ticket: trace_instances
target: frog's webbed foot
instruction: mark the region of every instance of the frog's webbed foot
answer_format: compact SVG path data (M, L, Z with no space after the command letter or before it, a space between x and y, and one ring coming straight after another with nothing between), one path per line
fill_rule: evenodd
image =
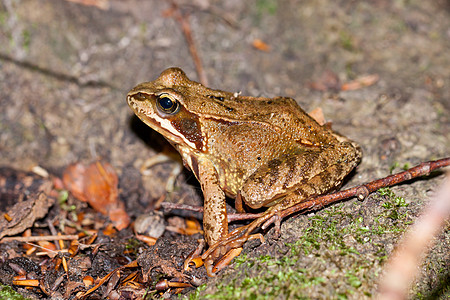
M184 271L189 271L192 264L197 268L205 264L206 271L208 276L214 277L216 273L226 267L231 262L233 258L238 256L242 250L242 245L248 240L259 238L264 243L264 239L261 234L250 235L249 237L239 236L234 239L230 237L237 233L244 231L245 227L239 228L228 235L222 240L213 245L202 255L201 254L205 245L205 240L200 239L197 248L185 259L184 266Z
M269 208L264 214L247 225L238 228L232 231L216 243L210 246L208 250L201 256L204 261L208 276L213 276L228 265L234 257L238 256L242 250L243 244L249 240L258 239L263 243L265 242L261 233L254 234L250 234L256 229L268 221L275 222L275 225L279 225L281 219L277 217L277 209Z
M265 241L262 233L250 234L256 229L262 226L264 228L270 224L275 223L275 227L279 227L280 219L277 213L279 211L271 207L264 214L247 225L235 229L223 237L217 242L213 244L200 256L199 256L205 244L204 240L200 240L201 242L195 251L189 255L184 264L184 269L188 270L190 264L195 264L198 268L200 265L197 258L201 258L205 265L208 276L213 277L218 272L226 267L232 260L232 259L240 254L242 250L242 247L248 240L259 239L263 244Z
M218 272L223 269L236 257L241 253L243 244L248 241L254 239L259 239L263 243L265 242L264 238L261 233L254 234L250 234L249 225L247 225L236 229L228 234L225 238L210 246L209 249L200 257L203 259L208 276L213 277Z

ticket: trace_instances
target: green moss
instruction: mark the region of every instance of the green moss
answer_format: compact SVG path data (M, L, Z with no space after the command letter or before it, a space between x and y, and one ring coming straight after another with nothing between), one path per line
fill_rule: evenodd
M339 35L339 41L342 48L344 49L352 52L356 50L356 48L354 42L354 38L350 33L343 31L341 31Z
M4 26L6 24L7 16L7 12L3 11L0 11L0 26Z
M256 5L257 11L259 15L263 15L263 14L267 13L274 16L277 11L278 6L277 5L277 1L275 0L257 0Z
M0 284L0 299L20 300L27 299L15 291L12 287Z
M276 252L255 257L250 253L237 257L232 265L237 271L223 277L214 292L205 287L204 291L197 291L193 299L203 298L212 299L259 299L292 298L299 299L308 298L351 299L372 296L383 263L387 258L386 241L395 241L407 227L409 216L406 209L407 205L404 199L395 195L390 189L382 189L371 198L380 203L371 206L357 202L335 205L323 210L312 216L299 218L296 228L303 233L295 242L287 243Z
M128 251L132 251L134 252L142 246L142 243L140 241L133 237L128 239L126 244L125 247Z
M30 48L31 40L31 34L29 30L25 29L22 32L23 43L22 47L23 45L24 50L28 52Z
M407 169L411 168L411 165L408 163L403 164L403 166L399 165L401 164L397 162L394 162L389 168L390 175L391 173L392 175L395 169L399 168L404 171L409 170ZM382 190L384 189L379 189Z
M202 299L200 297L200 293L206 289L206 284L205 284L198 286L194 293L192 293L189 295L189 299L192 300Z

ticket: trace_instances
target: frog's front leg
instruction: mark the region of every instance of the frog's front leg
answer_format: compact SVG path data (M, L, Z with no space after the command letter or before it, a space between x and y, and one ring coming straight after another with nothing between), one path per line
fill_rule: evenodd
M204 197L204 207L203 218L204 238L209 246L217 244L226 236L228 235L228 225L225 195L220 187L217 173L213 165L210 161L206 160L199 161L190 159L188 161L191 168L194 172L201 185ZM204 259L207 272L209 276L213 276L213 265L224 253L223 249L219 249L209 255ZM203 246L200 246L194 253L187 258L184 265L186 270L191 262L202 250Z
M228 234L228 225L225 195L220 187L217 173L212 164L208 161L198 162L198 171L197 175L200 182L204 197L204 209L203 218L204 236L209 246L218 242L223 237Z
M240 254L241 247L247 240L259 238L263 243L264 239L261 234L251 235L247 234L242 239L236 238L240 236L239 232L244 233L243 228L235 230L228 234L228 221L226 208L225 195L220 187L216 170L210 162L207 160L203 161L194 162L192 168L197 177L200 182L204 197L204 207L203 218L204 236L209 248L202 256L208 276L214 276L216 272L224 268L232 259ZM189 256L185 263L185 270L194 257ZM200 252L202 248L195 250Z

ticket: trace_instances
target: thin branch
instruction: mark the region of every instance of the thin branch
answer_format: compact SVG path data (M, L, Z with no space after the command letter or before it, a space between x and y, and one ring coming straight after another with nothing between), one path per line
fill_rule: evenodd
M40 236L20 237L5 237L0 240L0 243L11 242L11 241L26 242L48 241L65 240L76 240L80 237L77 235L65 235L57 236L51 235L53 236Z
M185 204L181 204L168 202L162 202L161 205L164 209L170 210L174 210L175 209L191 211L203 213L203 207L201 206L194 206Z
M182 13L177 4L173 0L171 1L173 17L180 25L188 45L189 50L194 62L199 79L199 80L204 86L208 86L208 81L206 75L204 71L200 57L198 53L192 33L191 27L189 23L189 16Z
M184 204L180 204L168 202L162 202L161 205L164 209L169 210L179 209L180 210L195 211L193 212L203 213L203 209L204 210L202 206L195 206ZM231 213L227 215L228 219L228 222L231 222L243 220L255 219L261 216L262 216L263 213Z
M450 157L438 160L426 162L402 172L395 174L352 188L334 193L316 197L308 201L299 203L276 214L280 217L283 218L299 211L305 212L318 210L328 205L356 196L358 199L363 200L371 193L381 188L391 186L422 176L428 175L434 170L445 167L450 165ZM262 227L265 228L273 222L272 218L267 221Z

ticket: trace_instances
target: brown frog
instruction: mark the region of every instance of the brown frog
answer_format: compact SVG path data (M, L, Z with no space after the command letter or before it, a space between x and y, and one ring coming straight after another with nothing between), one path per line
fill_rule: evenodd
M325 127L320 125L299 107L294 99L283 97L269 98L241 96L237 93L233 93L210 89L196 82L189 80L180 68L168 68L155 81L143 83L132 89L127 96L128 104L142 121L165 137L177 150L181 155L184 163L195 175L201 184L204 197L204 213L203 222L206 241L210 247L203 255L208 273L211 276L219 267L213 267L227 252L240 247L249 239L255 237L249 233L280 211L310 198L338 188L344 177L360 162L361 150L357 144ZM237 211L244 212L243 203L250 208L270 207L262 216L248 225L229 233L225 200L225 196L235 198Z

